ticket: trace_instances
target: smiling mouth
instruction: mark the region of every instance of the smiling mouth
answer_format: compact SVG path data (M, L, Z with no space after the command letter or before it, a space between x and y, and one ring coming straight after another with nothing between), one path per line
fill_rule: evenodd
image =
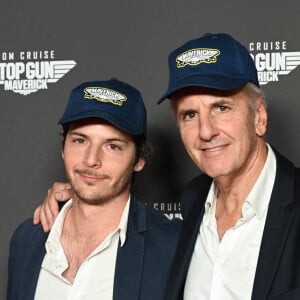
M202 148L202 151L207 152L215 152L223 149L227 146L225 145L221 145L223 146L219 146L207 148Z
M84 178L90 180L99 180L104 179L98 176L93 176L85 174L79 174Z
M78 174L83 178L87 180L91 180L96 181L100 180L107 179L110 177L104 174L97 174L90 172L83 171L77 170L78 171L74 171Z

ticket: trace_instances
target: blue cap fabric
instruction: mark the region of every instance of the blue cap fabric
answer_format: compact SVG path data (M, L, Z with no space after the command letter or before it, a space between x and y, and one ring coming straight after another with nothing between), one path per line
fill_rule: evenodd
M140 92L132 86L124 82L122 82L114 78L110 80L104 81L95 81L85 82L74 88L71 93L67 105L63 114L58 123L62 125L74 121L94 117L104 119L130 135L137 136L146 136L147 126L147 118L145 106Z
M201 37L187 42L182 46L172 52L169 56L169 83L167 92L159 99L158 104L171 96L172 93L186 87L195 86L211 88L222 90L233 90L243 87L246 83L251 82L259 87L259 83L257 75L257 70L254 62L247 49L241 43L237 41L230 35L223 33L212 34L208 33Z

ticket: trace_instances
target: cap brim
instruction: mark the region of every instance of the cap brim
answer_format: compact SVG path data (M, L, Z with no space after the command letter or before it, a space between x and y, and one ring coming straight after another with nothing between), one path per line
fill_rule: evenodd
M214 75L216 74L212 75L191 76L177 82L176 85L170 87L164 95L158 100L157 104L162 103L165 99L170 98L173 93L184 88L191 87L203 87L215 89L228 91L238 89L244 86L250 79L243 79L232 76Z
M57 123L61 125L66 124L72 122L77 121L88 118L98 118L103 119L107 121L115 126L121 130L131 135L136 136L145 135L145 133L143 129L142 128L138 128L135 126L129 123L128 120L121 119L119 116L113 114L113 113L101 110L100 111L94 110L90 111L80 112L79 113L65 116L65 114Z

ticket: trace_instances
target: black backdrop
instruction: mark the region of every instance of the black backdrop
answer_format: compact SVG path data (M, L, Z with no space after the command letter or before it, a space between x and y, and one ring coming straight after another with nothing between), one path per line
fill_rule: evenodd
M44 1L19 1L12 0L0 2L0 27L1 33L0 56L0 124L1 147L0 166L1 170L0 183L1 192L0 231L1 242L0 251L0 300L5 298L8 245L12 232L21 221L31 216L34 209L43 199L49 186L55 181L65 179L60 157L59 128L56 123L64 107L71 88L83 81L116 77L137 86L143 93L149 116L149 138L155 150L152 162L138 178L136 192L141 199L172 217L179 212L178 195L185 183L198 172L187 157L181 143L167 103L156 105L157 100L165 90L167 83L167 57L169 52L186 41L208 32L229 32L250 49L260 68L262 78L268 77L268 83L263 86L269 103L269 123L268 140L296 164L300 165L299 119L300 115L299 92L300 67L298 59L300 48L300 40L298 36L300 8L298 1L273 2L253 0L249 2L229 0L217 1L166 0L162 1L126 0ZM30 85L37 90L24 95Z

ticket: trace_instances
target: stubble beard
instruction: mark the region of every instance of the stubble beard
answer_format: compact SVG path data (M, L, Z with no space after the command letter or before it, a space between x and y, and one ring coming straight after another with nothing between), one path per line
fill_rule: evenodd
M131 180L131 176L127 175L125 179L119 182L114 183L112 186L108 186L105 190L101 191L91 191L89 190L97 185L90 182L85 182L86 187L79 187L74 181L69 179L70 184L73 190L75 195L78 200L89 204L96 205L102 205L106 203L111 202L120 197L121 195L126 193L130 188Z

